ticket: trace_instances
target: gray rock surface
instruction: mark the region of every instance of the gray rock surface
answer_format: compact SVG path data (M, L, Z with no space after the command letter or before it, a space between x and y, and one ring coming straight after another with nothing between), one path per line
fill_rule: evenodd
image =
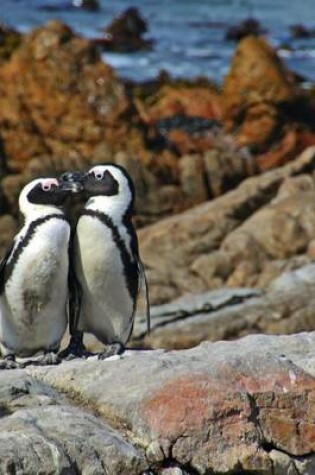
M274 475L291 474L311 474L314 467L315 451L315 332L288 336L253 335L231 342L205 342L193 349L167 352L162 350L146 351L129 351L122 356L99 362L94 358L63 363L56 367L30 366L22 370L1 371L0 376L0 473L33 474L128 474L132 475L157 474L165 475L223 473L227 474L254 473Z
M129 443L123 436L113 429L100 418L95 416L91 410L77 407L62 394L51 387L32 377L24 370L0 371L0 474L78 474L123 474L136 473L145 470L147 464L143 453Z
M133 345L149 348L181 349L192 347L205 340L233 339L250 333L288 334L303 331L312 331L315 327L315 264L313 263L289 272L285 272L271 282L268 288L264 291L242 288L238 289L228 288L206 292L198 295L194 294L182 297L168 304L152 307L152 329L150 335L145 335L146 326L144 316L139 317L135 325Z

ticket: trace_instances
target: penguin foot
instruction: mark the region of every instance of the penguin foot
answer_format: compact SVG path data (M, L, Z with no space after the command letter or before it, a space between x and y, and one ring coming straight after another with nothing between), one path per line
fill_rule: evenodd
M27 361L26 365L42 366L51 365L56 365L61 363L61 360L55 351L48 351L44 353L44 354L40 359L36 360L31 360Z
M109 357L122 354L125 350L125 346L121 343L120 342L116 342L108 345L106 347L102 352L98 354L98 358L99 360L103 360Z
M61 359L57 354L56 352L50 351L51 352L46 352L43 357L39 360L38 359L38 363L40 366L49 365L56 365L61 363Z
M72 336L69 344L67 348L59 353L59 358L69 361L74 359L77 358L86 358L91 355L91 353L87 351L84 345L81 337Z
M0 370L3 369L13 369L24 368L25 366L25 364L16 362L15 357L15 356L11 354L6 356L5 356L3 360L1 361L0 362Z

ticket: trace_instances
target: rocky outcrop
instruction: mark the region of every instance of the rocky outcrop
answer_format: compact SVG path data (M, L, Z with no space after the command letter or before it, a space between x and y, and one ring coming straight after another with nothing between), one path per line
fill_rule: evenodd
M310 148L293 162L257 177L247 179L236 189L215 200L200 205L182 213L163 220L151 226L141 229L139 233L141 255L147 267L152 299L152 303L162 303L188 293L198 293L225 285L238 287L245 286L264 288L274 278L285 270L294 267L303 265L312 259L312 243L315 238L315 199L314 182L311 176L306 174L315 169L315 148Z
M1 23L0 28L0 64L1 64L9 59L15 49L20 45L21 41L21 34L15 30Z
M315 326L315 264L311 263L298 269L285 272L275 279L271 283L265 291L247 288L222 288L199 294L189 294L167 304L151 307L151 333L147 336L145 316L140 313L136 320L133 335L132 345L137 347L175 349L190 348L205 340L227 340L254 333L281 334L289 334L304 331L312 331ZM93 349L92 341L88 342Z
M226 118L228 127L239 127L238 140L241 145L253 145L258 149L271 142L275 134L279 134L280 122L279 104L286 102L292 102L296 98L297 90L292 77L281 62L274 51L264 39L250 36L242 40L235 51L230 70L225 79L223 96L224 100Z
M268 475L297 474L311 474L314 468L315 333L304 333L293 336L251 336L232 342L204 343L190 350L166 352L159 350L143 352L129 351L119 358L102 361L89 360L64 363L57 367L42 368L30 366L25 370L1 371L0 466L3 472L20 470L24 473L96 473L140 475L149 474L248 474L255 472Z
M28 181L41 175L58 174L68 169L85 168L93 164L108 161L123 162L132 172L136 169L135 178L138 190L145 192L145 199L138 201L139 214L147 214L152 203L151 214L159 216L165 208L170 210L173 199L163 185L175 184L171 168L175 158L169 153L164 160L162 152L158 157L150 150L147 125L143 122L128 96L122 83L118 79L111 68L103 62L92 43L74 34L70 28L56 21L52 21L24 36L21 45L3 65L0 72L0 130L5 149L8 169L10 173L1 183L8 206L6 212L17 214L17 196L22 186ZM154 142L157 132L151 131L150 140ZM159 176L167 176L168 180L160 180Z
M244 38L248 36L259 36L266 33L266 29L261 26L258 20L252 17L249 17L241 21L239 24L230 26L225 33L225 39L228 40L239 41Z
M96 45L101 47L106 51L111 51L121 53L129 53L145 49L150 49L152 46L152 40L146 39L143 36L148 30L147 24L140 14L137 8L133 7L129 7L117 16L104 30L104 37L94 39L93 41Z

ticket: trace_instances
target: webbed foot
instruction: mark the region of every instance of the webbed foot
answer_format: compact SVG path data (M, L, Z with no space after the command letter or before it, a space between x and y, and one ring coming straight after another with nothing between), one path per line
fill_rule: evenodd
M24 364L27 366L31 365L38 366L56 365L61 363L61 360L58 355L56 351L46 351L42 357L36 360L29 360Z
M6 355L2 361L0 361L0 369L13 369L24 368L26 364L22 363L18 363L15 359L15 355L11 354L7 355Z
M125 351L125 347L123 344L119 342L117 342L110 344L106 345L105 349L100 353L98 355L98 359L103 360L112 356L121 354Z
M68 361L77 358L86 358L91 355L91 353L87 351L83 343L83 336L84 335L80 334L71 337L68 347L64 350L59 353L59 358L63 359Z

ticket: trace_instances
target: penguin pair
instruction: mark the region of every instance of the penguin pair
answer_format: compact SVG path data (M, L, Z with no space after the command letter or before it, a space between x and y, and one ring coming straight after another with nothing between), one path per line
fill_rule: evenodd
M131 221L134 199L134 187L126 171L115 164L93 167L88 173L66 173L60 180L50 179L34 180L23 189L19 201L20 209L25 218L24 226L14 239L12 245L0 265L0 348L5 360L0 363L0 368L11 368L18 367L15 356L29 356L41 351L45 354L36 364L54 364L60 361L57 352L67 324L67 305L69 309L69 322L71 338L69 346L62 356L69 358L86 355L83 343L83 331L91 332L106 345L99 358L122 352L131 334L141 278L145 278L142 264L139 257L137 238ZM68 195L74 192L85 192L87 202L78 220L77 226L70 238L70 227L61 208ZM150 320L149 313L148 290L146 285L148 328Z

